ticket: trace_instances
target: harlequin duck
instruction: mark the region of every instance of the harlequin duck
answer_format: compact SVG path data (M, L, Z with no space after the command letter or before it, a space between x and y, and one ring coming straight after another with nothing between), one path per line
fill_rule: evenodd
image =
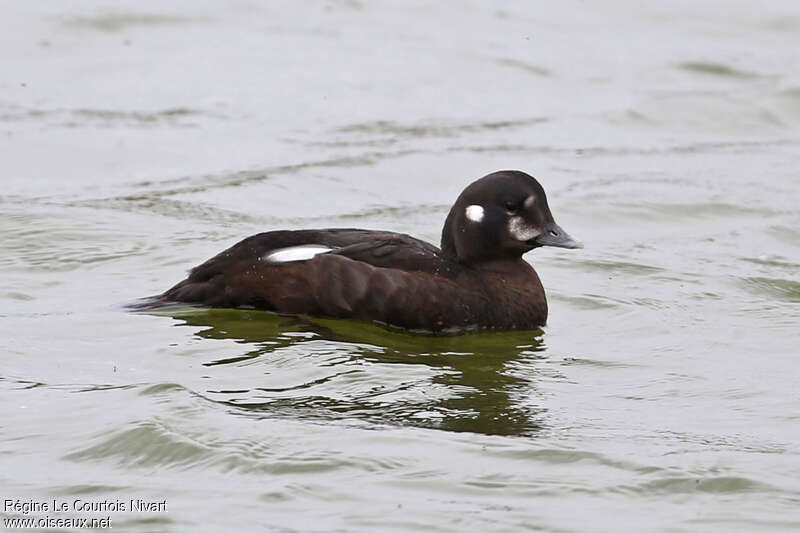
M508 329L532 329L545 324L548 312L546 298L538 275L521 255L540 246L579 248L583 247L554 222L543 188L532 176L520 171L498 171L473 182L461 193L445 220L440 248L404 234L358 229L331 229L266 232L251 236L191 270L188 277L155 299L157 304L184 302L216 307L239 307L263 309L281 313L367 320L411 330L435 332L481 328Z

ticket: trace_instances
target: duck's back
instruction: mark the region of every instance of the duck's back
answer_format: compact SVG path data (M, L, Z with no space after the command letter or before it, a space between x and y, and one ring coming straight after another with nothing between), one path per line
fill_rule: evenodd
M471 271L443 256L437 247L403 234L353 229L334 229L267 232L249 237L192 270L187 278L161 295L160 301L189 302L215 307L251 307L285 313L361 319L382 322L404 328L434 330L468 327L480 323L480 317L490 306L483 288L467 281Z

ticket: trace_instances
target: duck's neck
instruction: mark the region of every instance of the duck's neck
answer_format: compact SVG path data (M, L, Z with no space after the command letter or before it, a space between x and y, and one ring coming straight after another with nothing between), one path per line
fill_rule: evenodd
M520 257L499 258L476 262L470 265L473 269L485 272L492 272L505 275L522 275L527 276L534 268L520 256Z
M452 208L445 221L441 237L441 252L443 256L453 260L459 260L452 229L454 214Z

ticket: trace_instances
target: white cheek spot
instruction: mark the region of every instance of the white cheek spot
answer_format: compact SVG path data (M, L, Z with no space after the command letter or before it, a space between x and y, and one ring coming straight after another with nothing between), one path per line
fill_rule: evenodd
M541 231L540 229L527 223L522 217L518 216L510 217L509 224L509 232L512 237L520 241L527 241L540 235Z
M537 198L533 195L529 195L526 199L523 204L525 208L529 208L535 203L536 199Z
M481 222L484 216L484 210L482 206L473 204L468 206L465 211L466 216L470 221L475 222Z
M279 263L308 260L317 255L326 253L332 251L332 248L320 245L300 245L274 250L263 256L263 259L268 262Z

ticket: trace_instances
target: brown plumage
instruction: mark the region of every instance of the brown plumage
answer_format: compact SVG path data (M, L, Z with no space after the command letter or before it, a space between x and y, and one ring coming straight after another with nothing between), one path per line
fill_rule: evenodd
M467 328L530 329L544 324L547 318L547 301L538 275L521 255L538 246L580 247L554 222L543 190L535 179L519 171L502 171L485 176L465 189L449 213L442 234L442 249L404 234L356 229L333 229L266 232L249 237L193 269L188 277L158 297L155 303L184 302L217 307L250 307L284 313L370 320L413 330L436 331ZM323 246L316 255L300 246ZM307 260L289 257L297 252L308 255Z

